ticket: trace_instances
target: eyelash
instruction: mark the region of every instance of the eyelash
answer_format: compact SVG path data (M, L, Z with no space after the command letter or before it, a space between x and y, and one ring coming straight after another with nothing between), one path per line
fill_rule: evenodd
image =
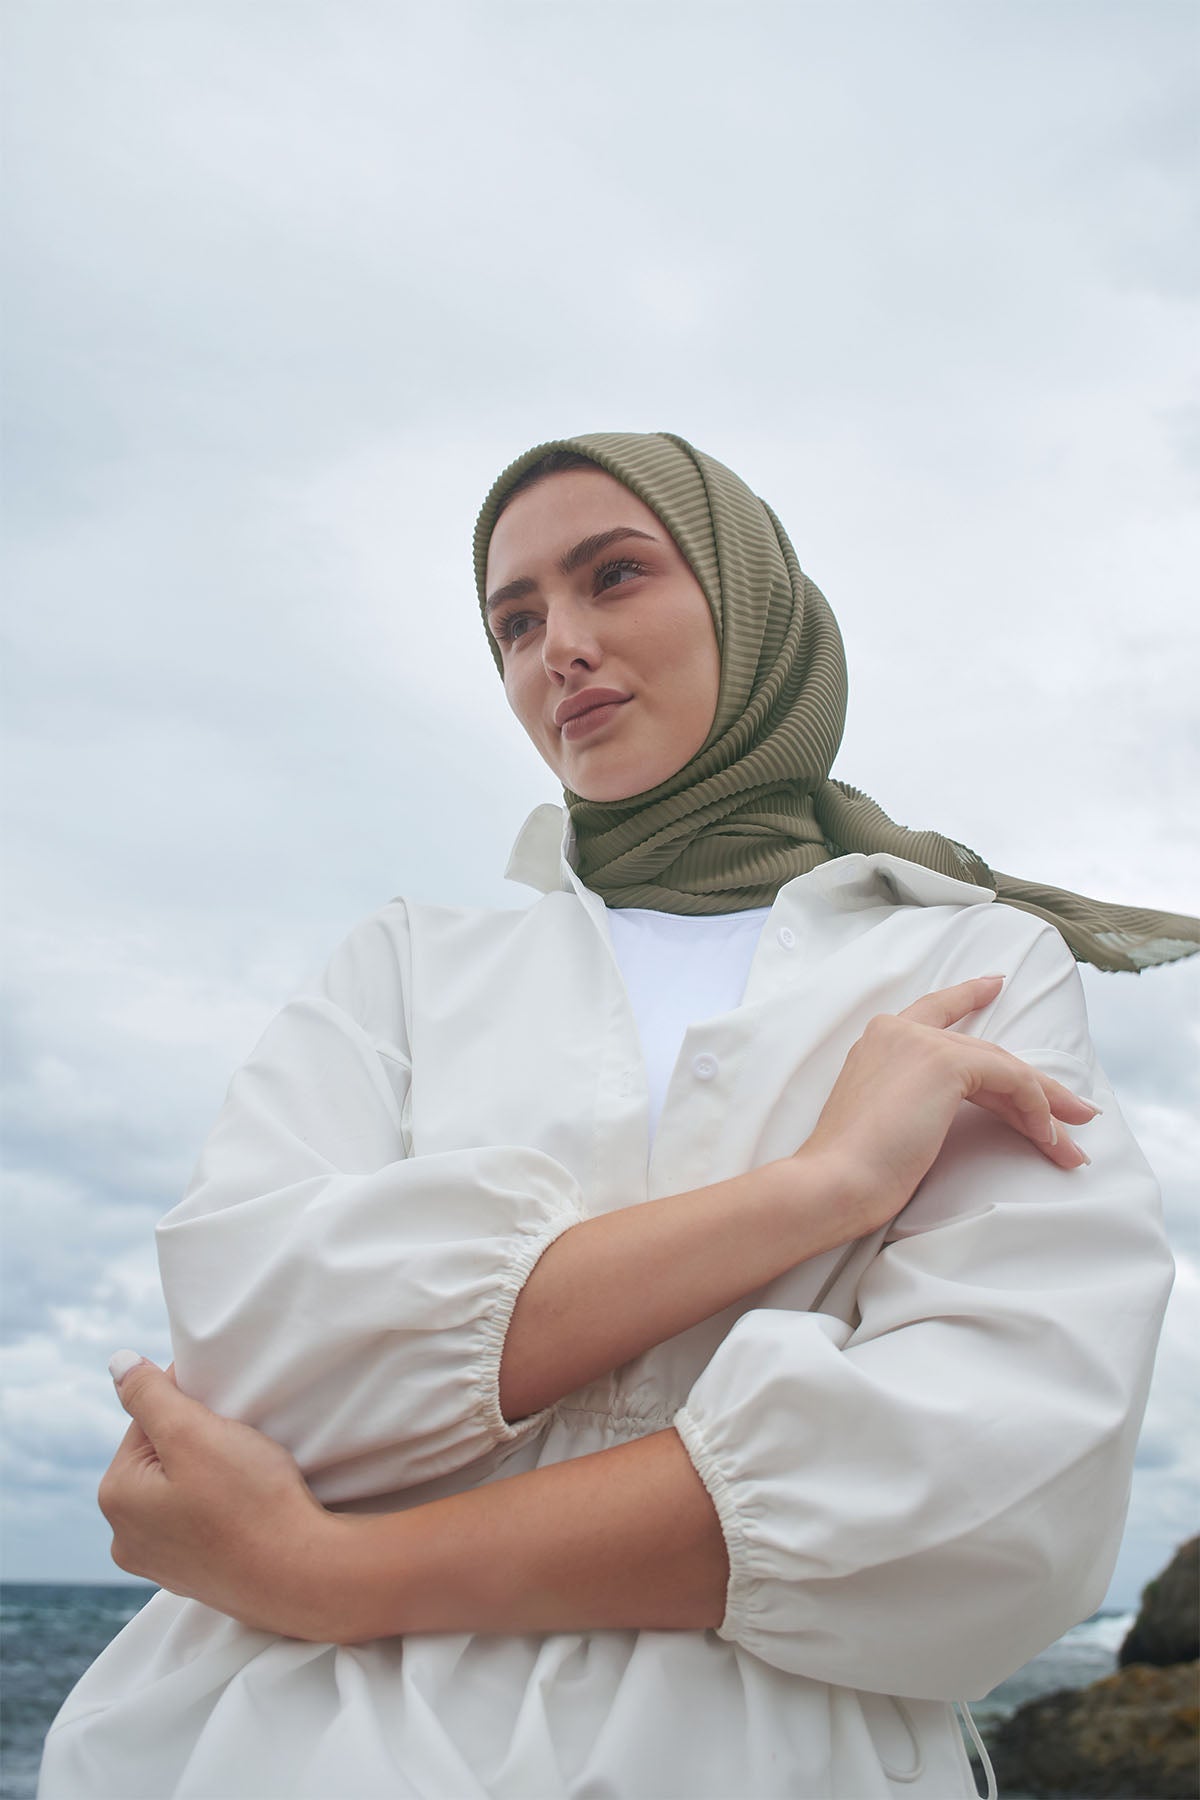
M644 566L634 559L628 558L621 558L611 560L599 566L595 572L596 579L611 571L616 570L624 571L639 575L645 572Z
M525 636L525 632L514 632L514 626L532 615L517 610L503 615L495 627L495 635L502 644L511 645ZM594 572L594 581L598 586L602 577L615 570L636 575L645 574L645 566L631 558L619 558L610 560L598 566Z

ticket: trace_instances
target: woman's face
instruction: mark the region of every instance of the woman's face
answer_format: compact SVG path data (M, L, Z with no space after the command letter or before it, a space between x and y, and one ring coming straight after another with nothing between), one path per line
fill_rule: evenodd
M715 630L707 601L692 571L658 517L618 481L598 468L559 472L520 492L503 511L491 535L486 579L489 626L500 647L508 701L530 738L564 786L587 800L623 800L653 788L680 769L705 742L716 714L720 666Z

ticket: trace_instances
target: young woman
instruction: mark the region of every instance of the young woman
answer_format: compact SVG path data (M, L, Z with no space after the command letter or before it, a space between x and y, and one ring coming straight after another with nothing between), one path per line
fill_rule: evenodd
M284 1009L234 1083L188 1193L158 1234L179 1382L129 1353L113 1362L132 1425L101 1490L119 1565L164 1585L70 1695L47 1741L41 1798L552 1800L947 1799L975 1791L952 1703L977 1697L1099 1604L1112 1571L1170 1269L1154 1184L1091 1050L1074 958L1135 969L1200 947L1198 921L1110 906L994 873L962 844L895 826L864 794L828 778L844 720L845 674L837 626L774 516L731 472L676 437L603 434L536 448L501 475L475 533L480 598L511 708L565 788L566 810L540 807L522 832L509 872L542 892L525 911L491 912L391 904L350 935L317 990Z

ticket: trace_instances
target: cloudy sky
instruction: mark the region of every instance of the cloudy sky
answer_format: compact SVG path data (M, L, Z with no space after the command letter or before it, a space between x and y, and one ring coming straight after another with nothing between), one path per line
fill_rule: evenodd
M356 921L392 895L519 906L500 874L518 824L555 786L510 719L474 610L468 543L475 512L495 472L530 443L581 429L674 429L732 465L773 503L842 622L852 676L848 730L836 768L907 824L938 826L1009 872L1141 904L1200 911L1195 584L1200 413L1196 375L1196 11L1167 0L738 4L516 0L425 6L352 0L13 0L8 9L6 734L7 1572L13 1578L105 1579L114 1574L93 1490L122 1426L104 1361L121 1344L168 1356L151 1228L179 1195L232 1072L268 1020ZM1112 1600L1129 1603L1200 1512L1186 1317L1200 1290L1199 959L1136 977L1084 974L1099 1052L1162 1184L1180 1267Z

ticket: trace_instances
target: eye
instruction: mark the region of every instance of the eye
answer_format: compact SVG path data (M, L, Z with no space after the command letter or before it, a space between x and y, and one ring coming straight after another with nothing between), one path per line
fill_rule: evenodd
M610 576L620 576L637 577L646 573L645 566L633 559L622 558L605 562L596 569L594 578L597 588L603 589L623 583L617 580L609 580Z
M536 616L527 612L514 612L502 615L500 619L493 622L493 632L499 642L510 645L520 640L538 621Z

